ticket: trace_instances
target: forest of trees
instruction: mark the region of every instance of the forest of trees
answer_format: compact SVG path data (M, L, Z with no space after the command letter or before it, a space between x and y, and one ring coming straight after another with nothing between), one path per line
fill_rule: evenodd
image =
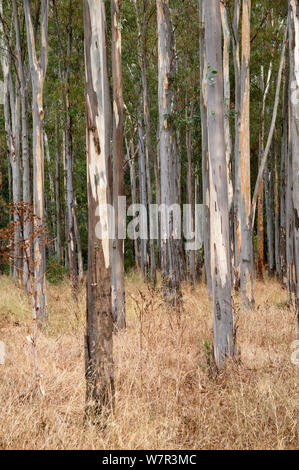
M206 283L213 307L213 344L211 359L218 371L237 356L237 329L235 324L233 295L240 293L242 315L250 315L255 305L255 284L269 278L277 279L299 317L299 0L0 0L1 111L0 116L0 276L11 276L15 284L23 288L31 300L33 320L31 337L36 378L43 392L36 345L38 335L48 324L47 287L49 273L58 271L67 274L75 302L82 287L86 284L86 326L85 343L86 417L100 415L113 407L115 393L113 341L127 326L125 281L127 273L136 269L150 288L160 292L161 300L176 316L184 304L182 286L188 284L192 292L200 281ZM129 225L133 230L136 236L129 236Z

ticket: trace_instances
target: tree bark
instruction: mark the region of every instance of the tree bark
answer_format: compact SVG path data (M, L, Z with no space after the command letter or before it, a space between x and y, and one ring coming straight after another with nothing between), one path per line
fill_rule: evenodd
M46 300L46 267L45 244L45 238L40 230L44 222L44 153L43 130L44 117L43 102L43 90L48 61L48 0L42 0L41 11L41 30L40 53L40 60L37 59L33 25L32 20L29 0L24 0L24 6L26 25L28 50L33 96L33 171L34 179L33 183L34 203L34 212L37 217L34 228L35 233L34 242L34 269L35 303L38 314L37 315L39 324L44 325L47 319Z
M121 228L126 222L121 218L125 215L119 212L119 198L124 197L123 150L123 104L121 50L120 8L120 0L111 0L111 17L112 39L112 64L113 86L113 202L115 214L115 239L113 243L112 285L112 305L114 322L117 329L123 329L126 325L125 300L124 271L124 241L120 233Z
M251 8L251 0L243 0L242 19L242 52L241 75L241 88L240 111L241 118L240 129L240 182L241 242L241 291L242 303L245 308L252 306L254 302L253 285L253 254L252 233L250 219L251 200L250 177L250 80L250 30Z
M86 103L87 168L88 186L88 267L87 290L87 328L85 345L86 401L86 418L101 414L113 404L114 388L113 342L113 322L111 296L111 277L112 247L109 238L109 221L107 204L112 203L110 169L111 163L110 146L112 121L107 58L106 25L105 8L103 0L84 0L84 16L86 87L85 95Z
M222 69L222 50L220 4L218 0L205 0L205 13L206 25L205 32L206 54L208 69L207 79L208 83L208 136L210 171L210 213L211 235L211 268L213 292L214 332L214 358L218 368L223 367L226 357L233 357L235 348L234 343L234 335L232 301L232 288L229 222L228 184L224 128L223 74Z
M178 228L174 224L175 216L170 208L178 202L177 185L176 181L177 173L177 156L176 137L172 123L173 101L172 81L174 62L174 45L173 30L168 0L157 0L158 44L158 92L159 114L159 130L161 173L161 204L167 210L162 210L161 219L161 259L162 281L162 295L165 300L175 306L179 304L181 296L180 285L180 278L178 244L178 238L182 235L177 233ZM168 217L167 211L170 211L170 217Z
M294 234L294 254L296 281L296 295L297 317L299 323L299 51L299 7L298 0L290 0L290 35L289 39L290 49L289 47L291 68L292 71L291 76L290 112L291 122L291 137L292 165L293 188Z
M209 171L208 139L207 116L207 68L205 44L205 0L199 0L200 38L200 79L201 83L200 104L201 115L202 145L202 177L203 199L203 240L204 252L205 274L209 295L212 296L211 260L210 247L210 204Z

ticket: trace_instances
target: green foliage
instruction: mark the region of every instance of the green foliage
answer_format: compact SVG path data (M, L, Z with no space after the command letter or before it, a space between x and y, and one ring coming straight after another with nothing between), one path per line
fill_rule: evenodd
M67 269L65 267L60 265L57 261L55 257L50 257L47 261L47 279L50 283L55 284L59 284L65 277L67 273Z

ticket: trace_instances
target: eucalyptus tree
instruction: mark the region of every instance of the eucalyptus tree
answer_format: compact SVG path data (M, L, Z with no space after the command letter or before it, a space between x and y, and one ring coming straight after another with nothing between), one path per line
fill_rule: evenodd
M22 153L22 167L23 189L22 199L24 203L30 205L31 203L31 189L30 164L29 141L28 100L29 102L28 93L28 83L29 79L28 72L25 62L25 57L24 44L22 44L22 39L20 27L19 9L16 0L12 0L16 40L16 48L17 68L21 99L21 117L22 127L21 131ZM25 215L24 220L24 239L28 241L31 228L30 222ZM28 267L26 261L23 264L23 281L26 290L29 290L28 279Z
M40 58L37 57L36 36L32 19L31 11L30 0L24 0L24 8L26 24L28 53L32 88L33 128L33 192L34 212L36 216L34 229L35 233L34 242L34 281L35 290L34 294L39 323L44 324L47 319L46 300L46 259L44 234L40 229L44 221L44 149L43 126L44 120L43 97L43 91L48 62L48 0L42 0L41 5L40 36Z
M251 15L251 0L243 0L242 11L242 53L240 81L240 193L239 195L240 199L239 204L241 228L241 258L240 262L241 266L240 271L242 304L246 307L250 307L254 302L253 285L253 245L250 219L251 199L250 170L250 38L250 33L251 29L250 25Z
M296 292L297 314L299 321L299 11L298 0L289 0L289 6L290 10L289 15L289 34L290 70L290 126L291 142L292 164L293 188L294 232L294 256L296 276Z
M178 202L178 185L177 170L178 168L176 134L173 124L173 102L174 98L172 86L173 82L175 56L174 51L174 35L173 28L168 0L157 0L158 49L158 95L159 117L159 142L161 173L161 204L163 208L161 216L161 260L162 282L162 295L165 300L175 305L179 304L180 298L180 274L179 261L178 238L181 234L179 233L175 223L176 217L172 209Z
M111 0L111 18L112 40L112 64L113 86L113 204L115 215L115 238L113 242L112 283L112 304L114 320L116 327L120 329L124 328L126 323L125 312L125 296L124 273L124 241L121 233L124 229L123 225L125 221L122 218L120 198L124 196L124 175L123 168L124 164L123 151L123 109L124 105L123 100L123 86L122 75L121 50L120 0Z
M4 20L3 11L3 5L1 1L0 6L0 12L1 16L0 23L0 32L1 62L3 78L4 106L4 120L6 141L9 158L9 162L11 170L12 186L12 201L15 206L21 201L21 158L20 135L21 131L20 114L20 84L18 76L14 77L14 58L12 52L12 32L7 30L7 26ZM14 281L20 280L21 276L22 262L20 248L20 228L16 214L14 209L14 245L12 254L11 269Z
M205 0L199 0L200 41L200 80L201 82L200 97L201 127L202 137L201 141L202 149L202 179L203 201L203 238L204 254L205 272L209 294L212 295L211 263L210 248L211 250L210 235L210 204L209 181L209 167L208 144L207 112L207 83L206 79L207 73L207 66L205 44Z
M213 295L214 333L214 358L218 368L223 367L226 357L233 357L235 349L234 340L234 323L232 301L232 271L230 247L229 210L227 165L224 126L224 102L221 23L220 4L219 0L205 0L205 35L207 70L207 103L208 135L209 169L210 195L210 205L211 269Z
M85 92L86 110L87 181L88 191L88 266L87 289L87 328L85 342L86 400L86 416L102 413L104 407L112 405L114 390L113 339L113 321L111 296L112 282L111 268L112 262L112 246L109 238L111 222L108 211L108 206L112 201L111 166L111 151L110 147L111 137L112 117L108 69L106 18L104 0L84 0L84 22L85 72L86 88Z

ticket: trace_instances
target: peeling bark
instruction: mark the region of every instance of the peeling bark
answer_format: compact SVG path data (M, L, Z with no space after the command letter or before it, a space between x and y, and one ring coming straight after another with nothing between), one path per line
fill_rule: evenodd
M42 0L41 10L40 56L39 61L37 58L33 24L31 14L30 0L24 0L24 8L26 24L28 51L33 94L33 174L34 212L37 217L35 224L34 230L36 234L34 241L34 272L35 300L39 325L44 325L47 320L46 299L46 267L45 244L44 236L39 234L39 230L42 226L44 222L44 152L43 125L44 121L43 98L43 90L48 61L48 0Z
M229 211L227 165L225 146L222 57L221 28L220 5L218 0L205 0L205 16L206 20L205 37L207 62L210 67L208 71L208 98L207 102L209 162L210 166L209 176L210 184L210 209L211 239L211 269L213 292L214 332L214 358L218 368L223 367L226 357L233 357L235 349L234 340L234 324L232 304L232 287L229 224Z
M177 185L177 154L176 135L173 128L171 116L173 111L173 94L171 81L174 70L174 39L168 0L157 0L158 47L158 83L159 121L160 157L161 171L161 204L169 208L178 202ZM167 233L162 233L161 238L161 259L162 281L162 295L164 299L174 305L178 305L181 299L180 282L180 269L179 265L180 257L177 240L177 227L174 227L172 217L170 217ZM166 219L162 225L166 226Z
M107 204L111 203L110 171L111 159L110 150L111 126L112 122L107 57L106 28L105 6L103 0L84 0L85 65L86 90L85 94L86 102L87 173L88 197L88 267L87 290L87 328L85 342L86 410L86 417L101 415L113 405L114 389L113 340L113 322L111 296L111 274L112 252L111 242L109 238L109 221Z

